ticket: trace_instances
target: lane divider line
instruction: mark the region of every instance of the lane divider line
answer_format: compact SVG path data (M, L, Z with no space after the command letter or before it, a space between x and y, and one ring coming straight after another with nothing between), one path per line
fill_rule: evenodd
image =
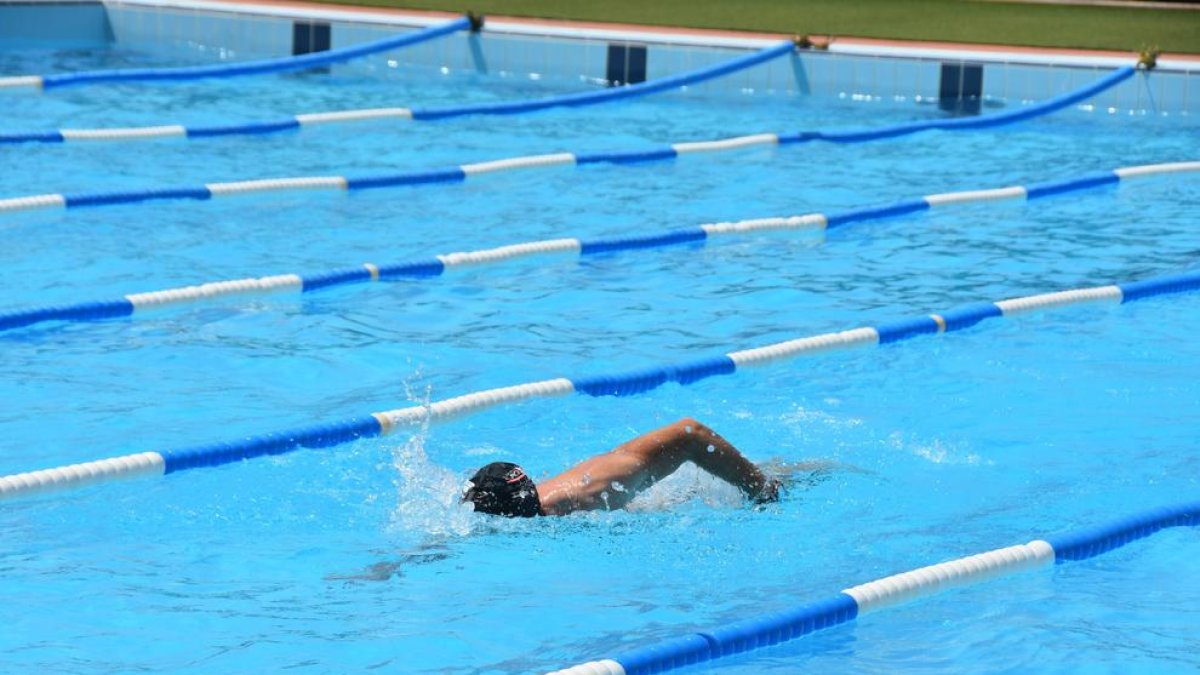
M1194 527L1200 525L1200 499L1141 512L1102 525L943 562L847 588L833 597L709 630L666 640L606 658L553 671L547 675L651 675L768 647L827 628L850 622L865 614L910 601L930 597L944 591L1062 563L1094 557L1170 527Z
M513 157L442 168L360 177L282 177L213 184L222 187L222 195L238 191L238 186L248 186L243 192L295 190L338 186L347 191L433 184L461 183L469 177L509 170L522 170L555 166L601 164L624 166L676 159L679 155L737 150L774 141L778 146L819 141L842 143L872 142L929 130L966 130L1004 125L1051 113L1112 86L1133 74L1131 69L1121 69L1082 89L1022 110L975 118L938 119L867 131L817 131L794 134L763 134L710 141L679 143L649 149L584 153L558 153ZM68 209L178 199L207 200L215 196L210 185L196 187L160 187L97 193L40 195L0 199L0 213L64 206ZM1047 196L1058 190L1076 189L1072 185L1040 184L1023 188L1027 198ZM919 201L893 205L898 211L923 209L946 203L947 196L934 195L934 202ZM1110 172L1092 177L1096 185L1120 180ZM986 195L992 198L1017 198L1017 191ZM298 123L284 121L270 128L277 129L297 127Z
M489 249L436 255L429 259L382 265L372 263L307 275L291 274L214 282L193 286L133 294L106 300L36 307L0 312L0 331L51 321L84 321L131 316L140 310L220 299L226 296L285 291L303 293L337 286L402 278L422 278L440 276L453 268L507 263L521 258L569 254L581 256L702 243L713 237L748 234L765 231L822 229L906 215L929 207L993 202L998 194L1029 199L1059 196L1096 187L1096 177L1090 175L1053 182L1062 188L1030 194L1024 186L937 194L898 203L908 205L898 209L895 202L831 213L725 222L626 236L585 240L569 238L518 243ZM1112 183L1163 174L1200 173L1200 161L1120 168L1111 171ZM229 195L294 187L291 182L269 181L211 184L207 187L215 195ZM308 178L302 186L309 189L338 188L344 185L337 177Z
M496 407L535 398L564 396L573 392L590 396L631 396L650 391L672 381L685 386L713 376L732 374L741 368L794 357L864 346L890 344L923 335L966 329L988 319L1023 313L1028 307L1053 308L1101 300L1113 303L1127 303L1147 298L1191 292L1200 289L1200 270L1121 284L1043 294L1020 299L975 303L933 315L925 315L867 327L803 338L686 361L655 365L630 371L544 380L470 393L424 405L376 412L354 418L294 428L223 442L130 455L0 477L0 500L140 475L165 474L201 467L209 467L307 448L323 448L390 433L399 428L449 420Z
M65 129L60 130L0 133L0 144L60 143L70 141L97 141L116 142L168 137L191 139L241 135L263 135L297 130L307 126L358 122L383 119L414 121L430 121L477 115L509 115L522 114L560 107L582 107L638 97L689 86L725 76L794 53L796 47L792 41L783 41L761 50L720 63L637 84L536 99L439 107L394 107L295 114L281 119L189 127L173 124L136 128ZM458 30L463 19L442 27ZM310 62L296 68L313 67ZM0 78L0 88L4 88L4 80Z
M479 30L481 20L475 17L463 17L412 32L357 45L299 55L241 62L179 67L122 69L87 71L39 76L0 77L0 89L28 88L43 91L73 86L122 82L172 82L289 72L345 62L370 55L423 43L462 30ZM62 140L127 140L156 137L142 133L147 129L98 129L94 130L61 130ZM163 131L162 135L184 135L165 131L184 129L174 125L149 128Z

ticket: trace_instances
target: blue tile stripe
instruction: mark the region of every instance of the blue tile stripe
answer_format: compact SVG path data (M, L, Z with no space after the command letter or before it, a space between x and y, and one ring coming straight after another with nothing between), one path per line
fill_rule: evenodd
M579 255L583 256L693 244L704 244L712 236L705 225L617 237L562 240L577 242ZM126 298L48 307L32 307L0 314L0 331L48 321L83 321L124 316L136 313L137 307L113 313L98 313L92 309L97 305L125 308L129 303ZM930 208L930 196L823 214L808 214L824 219L827 228L903 216L922 212ZM1059 196L1119 181L1121 172L1140 177L1153 170L1200 172L1200 162L1120 168L1105 173L1038 184L1055 188L1041 191L1039 197ZM213 196L211 189L168 189L151 192L88 194L63 196L68 208L160 199L190 198L207 200ZM356 190L428 183L453 183L465 180L467 175L460 166L448 169L386 176L346 179L347 188ZM301 292L311 292L331 287L376 280L369 267L359 266L299 275ZM375 266L378 279L440 277L448 265L439 257ZM947 331L971 326L983 319L1001 315L995 304L983 303L978 305L954 309L942 316ZM1180 285L1187 286L1196 282L1186 274L1154 281L1133 283L1122 287L1125 301L1153 295ZM928 317L880 327L880 340L885 343L914 334L939 331L937 322ZM196 301L212 299L216 294L197 296ZM497 256L487 262L498 263L508 258ZM526 242L512 246L531 246L542 242ZM973 195L975 191L948 194ZM755 231L749 227L742 234Z
M856 620L862 608L850 590L822 600L787 610L744 620L710 630L667 639L613 655L605 659L554 671L549 675L579 675L620 672L626 675L652 675L765 648L821 630ZM1032 551L1048 546L1056 563L1090 558L1171 527L1200 527L1200 501L1192 501L1149 510L1097 526L1035 541L1025 546ZM998 574L1009 574L1026 570L1040 561L1032 560L1004 566L1013 554L990 559L995 566L993 573L978 574L969 572L963 575L967 583L978 583ZM938 593L945 574L927 580L914 596L924 597ZM896 575L880 581L885 583L905 575ZM920 569L907 574L919 574Z
M358 45L300 55L235 63L187 67L126 69L91 71L41 76L42 89L46 90L74 86L122 82L174 82L195 80L205 78L218 78L288 72L345 62L373 54L408 47L471 28L472 24L468 17L462 17L451 21L408 33Z
M780 146L815 141L842 143L872 142L932 130L952 131L1003 126L1047 115L1088 99L1131 78L1137 69L1131 66L1119 68L1091 84L1018 110L976 117L925 120L875 128L820 130L778 134ZM429 121L469 115L527 113L554 107L591 105L655 93L729 74L790 53L792 46L789 41L721 64L635 85L544 99L433 109L408 109L412 120ZM300 114L288 119L201 127L180 127L184 136L194 138L246 134L257 135L293 130L303 125L300 120L307 114ZM579 164L600 162L629 163L675 157L674 150L660 149L637 154L616 153L614 158L605 157L610 153L578 153ZM13 132L0 134L0 144L64 142L64 134L72 130L64 130L48 132ZM370 113L370 109L343 111L349 122L355 113ZM107 141L123 140L109 136Z
M527 398L573 392L594 397L608 396L625 397L650 391L672 381L684 386L712 377L733 374L743 365L753 365L762 361L790 359L802 355L869 344L862 336L873 334L877 343L894 343L937 331L940 318L947 332L965 329L985 319L1003 316L1002 306L1054 307L1102 299L1118 299L1119 286L1105 286L967 306L961 310L885 323L877 328L865 328L793 340L757 348L627 371L532 383L464 395L422 407L373 414L352 419L248 437L232 441L151 453L161 460L164 474L191 468L217 465L269 454L279 454L306 447L327 447L361 438L387 433L400 417L405 424L437 419L439 414L456 417L488 407ZM1200 290L1200 270L1187 273L1123 285L1139 292L1135 299ZM33 484L61 483L62 489L73 485L61 479L62 472L75 473L69 466L0 477L0 499L34 490L28 476L39 476ZM1125 540L1149 531L1139 521L1112 533L1111 541ZM97 303L89 311L117 315L130 309L119 303ZM332 273L346 281L361 281L363 273L355 269ZM432 272L436 267L429 263L419 263L409 268ZM124 458L112 458L98 462L121 462ZM0 321L14 321L1 316ZM321 279L310 280L317 285Z

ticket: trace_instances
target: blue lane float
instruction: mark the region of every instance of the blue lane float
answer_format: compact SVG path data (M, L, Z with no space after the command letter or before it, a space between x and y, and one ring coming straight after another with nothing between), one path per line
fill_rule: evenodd
M936 564L848 588L828 598L780 612L757 617L702 632L693 633L552 672L547 675L647 675L661 673L779 644L820 630L844 624L876 610L904 602L932 596L950 588L967 586L1038 568L1093 557L1172 527L1194 527L1200 525L1200 499L1149 510L1109 523Z
M42 90L49 90L67 87L111 83L148 82L181 82L211 78L221 78L290 72L342 63L373 54L400 49L430 41L463 30L477 30L481 23L477 17L467 16L409 33L357 45L300 55L242 62L183 67L121 69L92 71L49 75L0 78L0 89L12 87L29 87ZM29 138L28 141L57 142L51 138ZM63 141L63 134L59 132L57 141Z
M441 108L411 108L399 107L299 114L285 119L199 127L188 127L172 124L127 128L69 129L0 134L0 143L50 143L78 141L128 141L173 137L196 138L236 135L260 135L293 130L312 125L383 119L428 121L474 115L506 115L532 112L555 107L575 107L602 103L655 93L724 76L793 52L792 42L785 42L721 64L661 79L623 87L535 100ZM821 141L839 143L855 143L889 139L929 130L956 130L995 127L1040 117L1084 101L1117 85L1135 74L1136 68L1131 66L1118 69L1093 83L1030 106L1008 112L976 117L942 118L867 129L847 129L773 134L773 143L784 145ZM577 164L602 162L626 164L674 158L677 152L671 147L627 152L600 152L579 154Z
M1073 91L1064 93L1031 106L1006 112L980 116L946 118L906 123L883 128L847 129L831 131L804 132L780 136L779 144L805 143L817 140L839 143L859 143L898 137L929 130L957 130L990 128L1030 120L1083 102L1117 85L1136 74L1136 66L1126 66L1112 72L1097 81Z
M378 412L349 419L278 431L229 441L161 451L153 451L0 477L0 500L143 475L162 475L195 468L216 466L305 448L328 447L362 438L385 435L397 429L444 421L519 401L577 393L593 397L638 395L673 382L683 385L769 363L839 350L896 342L935 332L944 333L965 330L986 320L1087 303L1122 304L1148 298L1200 290L1200 271L1189 272L1130 283L1055 292L973 305L946 312L838 332L812 336L676 363L660 364L631 371L593 374L575 378L558 378L475 392L425 405ZM1144 530L1144 524L1131 523L1112 536L1132 536ZM1075 544L1070 550L1086 553L1091 549Z
M517 259L565 254L583 256L652 249L691 244L704 244L712 237L750 234L768 230L830 229L856 223L900 217L943 206L1014 199L1037 199L1059 196L1137 177L1200 171L1200 161L1118 168L1106 173L1036 184L1057 186L1053 189L1016 186L930 195L920 198L830 213L728 222L615 237L590 239L566 238L513 244L491 249L452 253L390 264L371 263L308 274L288 274L212 282L191 286L126 295L120 298L13 310L0 313L0 331L52 321L85 321L124 317L148 310L216 300L227 297L281 292L306 293L338 286L404 278L411 279L437 277L452 269L510 262ZM902 336L910 332L933 332L937 329L926 319L913 324L881 329L881 340L890 341L893 334ZM970 319L960 314L948 314L944 319L956 327Z
M783 41L758 51L714 65L658 79L631 85L545 98L495 103L457 106L417 108L397 107L300 114L282 119L190 127L176 124L162 124L144 127L81 129L63 129L55 131L19 132L0 134L0 144L37 143L55 143L81 141L129 141L176 137L192 139L239 135L262 135L290 131L308 126L382 119L424 121L431 121L475 115L507 115L524 114L557 107L582 107L639 97L701 83L744 70L771 60L792 54L796 50L793 41ZM303 68L313 66L306 63Z
M903 125L903 134L881 134L849 141L842 132L807 132L801 135L759 134L711 141L683 142L657 148L583 153L557 153L507 158L430 170L358 177L334 176L270 178L186 187L172 187L80 195L46 194L0 199L0 213L42 209L128 204L154 200L180 198L203 200L230 195L320 189L334 189L342 192L372 189L458 183L496 172L567 165L604 164L619 166L672 159L684 154L728 151L761 145L779 146L819 140L834 142L865 142L928 130L960 130L1014 123L1029 118L1027 110L997 115L986 123L978 119L957 118ZM1061 101L1081 101L1133 74L1133 68L1123 68L1079 92L1057 98ZM918 202L895 204L885 208L900 211L924 209ZM1038 115L1046 115L1068 104L1059 102L1054 107L1036 106ZM1041 186L1038 193L1051 193L1063 186Z
M711 66L675 75L626 86L533 100L435 108L412 108L412 120L436 120L475 115L509 115L527 113L557 107L578 107L654 94L726 76L795 52L794 41L783 41L754 53Z

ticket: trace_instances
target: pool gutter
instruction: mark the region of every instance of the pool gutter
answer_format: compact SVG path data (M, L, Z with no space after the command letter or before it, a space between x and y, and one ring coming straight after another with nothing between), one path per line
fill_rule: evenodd
M952 59L981 62L1092 67L1118 67L1136 60L1138 55L1132 52L1025 47L937 42L924 42L840 37L836 39L813 37L829 41L827 51L840 54L925 59ZM492 16L487 16L486 30L491 33L590 40L621 40L650 44L758 49L792 35L705 29L682 28ZM251 15L425 27L457 15L444 12L374 8L278 0L260 0L251 3L228 0L103 0L104 5L121 6L164 7ZM1158 57L1157 69L1169 71L1200 71L1200 55L1171 54Z

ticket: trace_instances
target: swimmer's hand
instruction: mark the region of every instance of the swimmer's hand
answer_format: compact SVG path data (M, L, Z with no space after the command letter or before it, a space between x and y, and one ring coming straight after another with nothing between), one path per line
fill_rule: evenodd
M778 502L783 492L797 489L814 487L835 472L842 471L857 473L870 473L867 471L831 460L813 460L793 462L774 459L763 464L759 467L766 477L766 483L753 494L749 496L750 501L756 505Z
M752 504L759 505L778 502L780 498L780 492L783 487L782 481L774 477L768 476L766 482L751 498Z

